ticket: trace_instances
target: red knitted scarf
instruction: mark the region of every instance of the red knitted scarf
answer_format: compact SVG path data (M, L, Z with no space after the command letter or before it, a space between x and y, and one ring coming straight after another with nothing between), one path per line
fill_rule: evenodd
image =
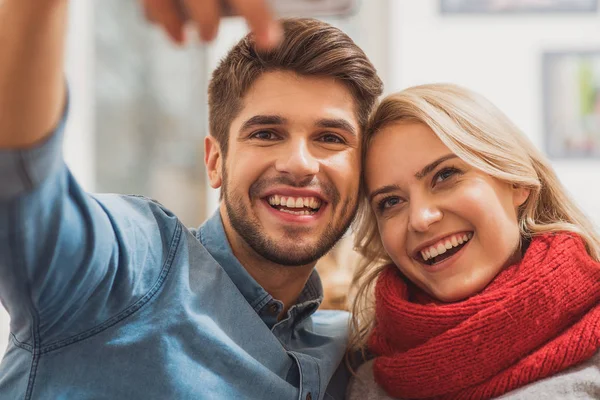
M489 399L557 373L592 357L600 347L600 264L589 257L581 239L568 234L547 234L533 239L521 262L504 269L485 290L464 301L447 304L436 301L407 281L393 265L387 268L379 278L376 287L376 327L369 341L370 348L377 356L374 362L375 381L391 396L406 399Z

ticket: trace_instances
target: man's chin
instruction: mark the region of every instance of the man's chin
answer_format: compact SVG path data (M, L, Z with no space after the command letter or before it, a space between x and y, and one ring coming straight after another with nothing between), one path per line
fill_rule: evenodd
M277 234L270 234L265 237L266 240L253 249L270 261L279 264L289 266L301 266L317 262L329 249L328 245L326 249L320 241L314 240L322 236L314 233L309 235L305 233L295 232L297 233L284 231Z
M314 239L323 235L326 227L317 226L313 225L309 226L303 225L270 223L261 225L265 228L264 233L273 241L287 245L297 245L300 243L304 245L316 244L318 242Z
M315 263L333 247L341 235L335 228L328 207L316 218L289 218L280 211L273 210L270 205L261 204L258 208L244 210L244 207L236 207L232 204L225 202L231 224L235 230L254 251L265 259L283 266L301 266Z
M262 227L264 233L270 238L276 239L280 238L285 239L286 235L294 236L294 239L298 239L303 241L312 239L323 233L331 223L333 218L329 214L329 210L324 210L326 214L320 213L317 215L296 215L276 210L269 206L262 205L253 216Z
M276 264L292 267L297 266L303 266L316 263L322 255L318 254L310 249L301 252L297 251L292 251L288 248L284 249L270 249L263 257Z
M311 250L315 251L320 246L314 239L320 236L316 235L309 238L305 238L306 234L301 232L287 232L287 230L277 235L268 235L270 246L271 248L276 249L278 253L299 254L307 253Z

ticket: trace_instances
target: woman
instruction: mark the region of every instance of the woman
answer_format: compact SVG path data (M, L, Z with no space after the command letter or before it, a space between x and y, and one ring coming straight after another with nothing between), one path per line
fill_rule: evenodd
M353 349L367 350L374 358L359 368L348 390L348 399L558 399L563 398L600 399L600 239L590 223L568 196L546 159L496 107L472 92L451 84L415 86L385 99L376 112L364 141L364 202L358 224L357 247L366 260L354 277L358 290L353 309L355 333L352 343Z

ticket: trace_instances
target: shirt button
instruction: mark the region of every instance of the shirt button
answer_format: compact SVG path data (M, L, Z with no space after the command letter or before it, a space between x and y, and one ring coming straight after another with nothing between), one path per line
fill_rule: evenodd
M310 392L306 395L306 400L312 400L312 396Z

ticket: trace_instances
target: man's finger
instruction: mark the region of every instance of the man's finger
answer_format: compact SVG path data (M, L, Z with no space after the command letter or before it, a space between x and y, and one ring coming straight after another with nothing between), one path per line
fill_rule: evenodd
M178 43L182 43L184 40L184 32L183 30L185 22L181 13L177 6L177 3L172 0L143 0L143 4L145 9L146 17L152 22L162 26L171 38L173 40Z
M203 41L210 41L214 39L217 34L221 15L221 8L218 0L185 0L185 4L189 17L196 23L200 36Z
M247 20L248 26L254 33L257 46L261 48L268 49L272 48L278 45L282 35L281 26L274 19L272 11L266 0L229 0L229 2L234 9Z

